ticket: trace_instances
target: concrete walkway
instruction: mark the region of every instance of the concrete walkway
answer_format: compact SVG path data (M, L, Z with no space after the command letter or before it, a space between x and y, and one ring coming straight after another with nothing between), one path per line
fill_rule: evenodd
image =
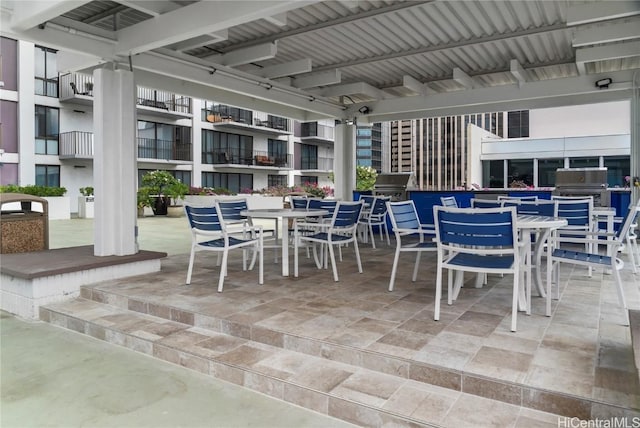
M0 424L3 428L60 427L345 427L352 425L266 396L214 378L73 332L40 322L26 322L0 311ZM150 217L139 220L139 244L142 249L164 251L170 254L189 253L190 235L185 218ZM50 221L50 248L93 244L93 221L84 219Z

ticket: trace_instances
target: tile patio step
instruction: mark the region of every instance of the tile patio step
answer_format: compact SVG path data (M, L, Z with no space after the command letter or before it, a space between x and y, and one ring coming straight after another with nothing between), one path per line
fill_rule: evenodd
M167 308L170 317L162 317L80 297L75 300L40 307L40 319L57 326L72 330L222 379L288 402L362 426L476 426L480 424L495 426L530 426L531 424L557 426L558 416L507 403L430 384L398 375L390 374L273 345L183 322L188 314Z

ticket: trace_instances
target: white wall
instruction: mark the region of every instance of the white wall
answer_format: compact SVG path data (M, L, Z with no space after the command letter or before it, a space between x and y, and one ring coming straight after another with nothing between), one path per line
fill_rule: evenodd
M530 138L547 138L604 135L629 134L630 130L630 101L618 101L614 102L530 110Z

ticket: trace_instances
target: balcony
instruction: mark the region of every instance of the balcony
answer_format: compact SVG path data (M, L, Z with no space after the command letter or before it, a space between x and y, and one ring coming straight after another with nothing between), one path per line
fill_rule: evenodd
M288 135L292 135L292 123L290 119L259 112L234 108L227 106L219 105L214 109L203 109L202 111L204 120L214 124L218 128L224 130L258 132L264 134L273 136Z
M301 124L301 130L300 141L306 144L333 144L335 137L335 128L330 126L319 124L316 122L307 122Z
M145 138L138 138L138 159L154 160L192 162L192 143L178 143L174 141Z
M231 166L232 167L239 166L255 168L276 169L293 169L293 156L289 154L272 155L265 151L243 151L245 152L221 151L215 151L203 153L203 163L207 164Z
M68 159L93 159L94 153L93 133L89 132L73 131L59 134L59 157L61 160Z
M333 170L334 164L334 158L318 157L314 159L303 159L300 161L300 165L298 169L302 172L320 172L328 172Z
M168 92L148 88L138 87L137 92L137 107L139 112L150 115L162 117L170 117L174 119L179 119L190 118L192 110L191 98Z
M91 106L93 103L93 77L90 75L78 73L69 73L60 75L59 96L59 101L64 102L69 101L78 104Z

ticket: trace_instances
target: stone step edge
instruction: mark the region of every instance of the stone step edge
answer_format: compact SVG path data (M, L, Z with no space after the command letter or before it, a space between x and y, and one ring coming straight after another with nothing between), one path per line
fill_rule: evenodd
M156 343L152 341L109 326L100 325L43 305L40 309L40 320L44 322L118 346L170 363L211 376L222 381L226 381L285 402L332 417L363 426L381 426L390 424L396 426L416 426L439 427L439 425L416 419L387 410L320 391L244 367L207 358L188 351ZM193 326L179 322L187 328ZM163 318L147 314L152 317L164 320ZM120 310L130 312L123 308L115 307ZM345 411L350 417L344 417Z
M570 417L582 417L591 414L590 410L592 405L604 407L616 414L624 414L627 408L598 400L497 379L436 365L408 360L398 356L386 355L373 351L352 348L345 345L329 343L320 339L302 337L279 331L235 322L220 318L206 316L190 311L169 306L158 305L118 294L110 290L97 290L93 284L81 288L80 297L97 302L185 324L252 341L379 372L385 374L413 380L514 405Z

